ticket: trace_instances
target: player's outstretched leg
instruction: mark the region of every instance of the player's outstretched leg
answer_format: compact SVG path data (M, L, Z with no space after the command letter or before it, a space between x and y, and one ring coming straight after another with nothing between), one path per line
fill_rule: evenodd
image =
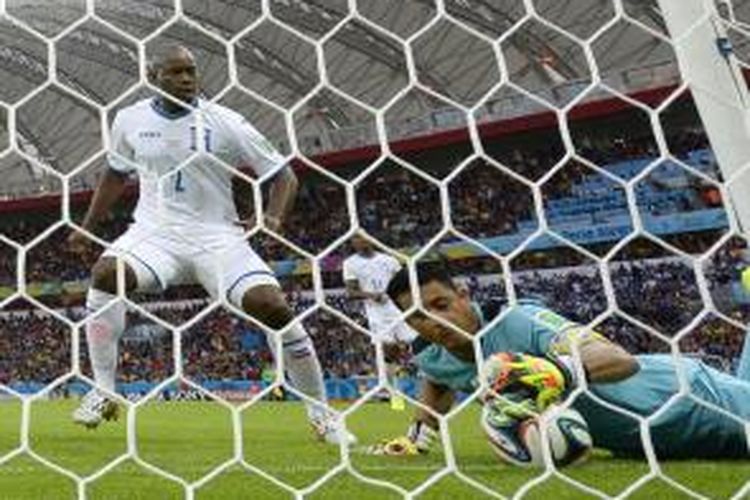
M117 364L118 341L125 328L126 309L121 302L109 304L116 298L116 260L111 257L103 257L95 266L92 273L92 287L88 290L86 306L93 315L85 327L89 354L95 381L100 388L114 393ZM72 414L74 422L89 428L95 428L104 420L118 419L118 405L106 396L104 392L93 388L82 400L80 405ZM126 266L126 285L129 289L135 287L135 274ZM110 304L105 310L99 310Z
M302 326L296 323L286 331L282 339L283 361L292 385L301 392L322 404L307 403L306 407L309 420L317 436L321 439L333 444L339 444L342 436L346 444L355 444L356 438L343 429L341 433L323 404L327 401L321 366L311 339ZM275 330L282 329L293 320L293 313L278 287L274 285L259 285L246 291L243 296L243 310ZM275 348L275 343L269 340L269 344Z

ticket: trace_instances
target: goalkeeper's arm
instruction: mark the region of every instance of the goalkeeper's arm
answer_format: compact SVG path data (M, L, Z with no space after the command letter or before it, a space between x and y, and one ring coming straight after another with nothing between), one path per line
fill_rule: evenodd
M435 382L427 378L424 378L422 384L420 395L420 402L426 407L432 410L432 413L422 408L418 409L415 419L428 425L434 429L438 429L438 421L434 414L444 414L451 410L454 400L454 394L453 390L446 386Z
M422 384L420 396L420 402L426 407L433 411L428 411L423 408L418 408L414 421L408 429L407 436L416 446L421 453L428 452L434 442L438 440L437 434L439 427L439 423L434 414L445 414L450 410L454 402L454 391L447 386L434 382L428 378L424 378Z
M611 383L626 379L638 372L640 367L637 359L620 346L608 341L597 341L580 346L581 360L589 382L596 383Z
M535 412L541 412L564 397L566 393L578 385L575 369L570 352L576 352L571 347L576 344L580 353L587 381L597 383L614 382L629 377L639 370L638 361L623 349L595 332L588 332L579 327L562 332L565 336L558 334L551 346L550 352L545 358L522 353L501 352L493 354L484 363L481 375L489 389L485 395L485 402L504 415L516 419L524 418Z
M575 372L571 357L576 345L587 380L593 383L611 383L626 379L638 372L639 364L636 358L619 345L612 342L600 334L573 323L556 335L550 346L550 352L561 360L575 376Z

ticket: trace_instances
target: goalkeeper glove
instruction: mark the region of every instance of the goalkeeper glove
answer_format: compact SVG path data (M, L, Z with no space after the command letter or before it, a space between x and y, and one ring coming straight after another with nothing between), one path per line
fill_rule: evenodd
M503 413L514 418L523 418L535 412L541 412L554 403L560 401L572 384L572 376L569 370L552 357L543 358L524 354L502 352L494 354L483 365L482 376L491 391L485 398L485 402L496 400L496 404L503 408Z
M406 436L401 436L396 438L384 440L373 446L371 446L366 450L368 454L374 455L397 456L412 456L417 455L420 453L415 444Z
M434 442L437 438L438 432L422 421L415 421L407 431L407 435L384 440L375 445L368 448L367 453L374 455L399 456L411 456L421 454L428 453Z
M484 406L486 410L485 417L495 428L502 428L515 425L520 421L528 418L537 416L539 413L535 400L520 393L511 393L509 394L504 394L500 397L491 396L485 400Z

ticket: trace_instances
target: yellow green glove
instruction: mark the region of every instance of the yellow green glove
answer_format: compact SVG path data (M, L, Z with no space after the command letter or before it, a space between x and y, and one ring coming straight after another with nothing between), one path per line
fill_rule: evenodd
M419 454L420 452L415 443L405 436L402 436L384 440L375 445L368 447L367 453L372 455L391 456L414 456Z
M491 355L483 365L481 376L489 389L484 402L490 402L510 418L520 419L541 412L553 404L560 401L570 386L572 378L567 368L550 357L537 357L526 354L502 352Z

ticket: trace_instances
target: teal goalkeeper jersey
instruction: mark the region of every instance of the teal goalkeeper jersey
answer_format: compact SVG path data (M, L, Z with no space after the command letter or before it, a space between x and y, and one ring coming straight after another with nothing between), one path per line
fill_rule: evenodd
M695 400L705 401L750 423L750 383L723 373L693 359L683 357L678 360L684 368L684 373L692 395L678 397L667 410L657 415L650 423L651 438L658 458L703 457L750 457L744 428L741 423ZM593 397L584 394L576 399L574 406L586 419L596 446L608 449L619 455L639 455L643 453L639 420L607 407L614 405L634 415L649 417L674 398L679 389L675 359L671 355L637 355L640 366L639 372L626 380L608 384L588 384ZM540 356L547 353L558 332L571 323L535 302L523 302L511 309L503 319L483 334L482 347L485 357L495 352L520 352ZM415 355L417 364L427 378L458 391L471 392L476 388L477 369L474 364L465 362L454 356L441 346L430 344ZM595 401L598 397L604 404Z

